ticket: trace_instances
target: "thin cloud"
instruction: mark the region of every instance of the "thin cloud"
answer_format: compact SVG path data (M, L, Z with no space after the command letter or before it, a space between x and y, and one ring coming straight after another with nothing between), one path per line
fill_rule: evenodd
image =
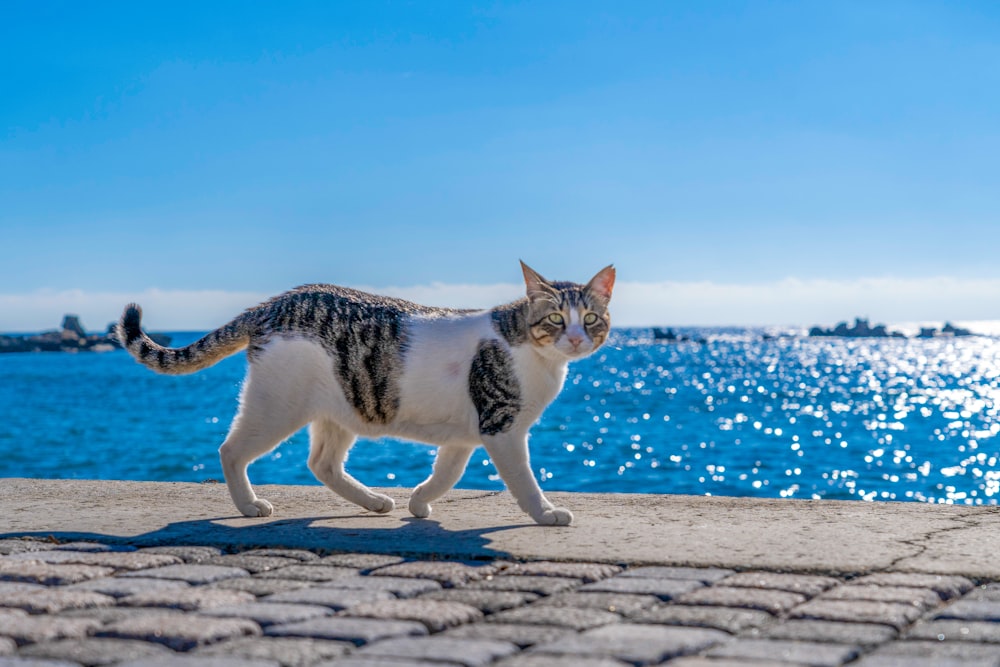
M791 325L830 324L860 315L886 323L991 320L1000 319L1000 279L979 280L940 277L915 279L867 278L845 281L788 279L766 283L736 284L709 282L619 282L612 301L613 322L619 326L686 325ZM134 301L143 305L147 327L162 330L206 330L219 326L246 308L274 295L249 291L149 289L141 292L99 292L42 290L24 294L0 294L0 331L34 331L58 327L63 314L76 313L90 330L100 330L117 319L124 304ZM524 285L506 283L487 285L433 283L428 285L379 287L356 286L361 289L432 305L465 308L485 308L521 297Z

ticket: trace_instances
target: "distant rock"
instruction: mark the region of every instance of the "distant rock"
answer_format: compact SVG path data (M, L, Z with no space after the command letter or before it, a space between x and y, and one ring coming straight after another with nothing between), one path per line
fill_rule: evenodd
M693 342L701 344L707 343L706 338L694 338L684 335L677 335L672 328L668 328L654 327L652 331L654 340L661 342L671 343L686 342Z
M919 338L934 338L974 336L975 334L969 330L952 325L950 322L946 322L940 330L935 329L932 327L922 327L916 337Z
M860 338L864 337L887 338L905 338L905 334L895 331L890 331L882 324L871 326L866 318L856 318L853 326L848 325L847 322L841 322L831 329L827 329L817 326L810 328L808 336L813 337L845 337Z
M0 353L27 352L76 352L85 351L98 352L107 351L122 348L115 334L116 323L110 323L105 334L87 334L77 315L68 314L64 316L61 329L26 335L0 335ZM151 339L160 344L168 346L172 339L164 334L150 334Z

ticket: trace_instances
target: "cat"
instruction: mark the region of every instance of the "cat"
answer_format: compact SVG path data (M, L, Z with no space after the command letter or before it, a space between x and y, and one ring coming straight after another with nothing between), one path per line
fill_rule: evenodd
M527 296L486 311L434 308L334 285L305 285L249 309L225 325L186 347L171 349L156 344L141 330L141 308L136 304L126 305L116 332L122 344L136 360L155 371L167 374L191 374L246 348L249 368L241 393L239 410L219 451L228 490L238 510L247 516L270 516L273 505L255 494L247 475L247 465L308 424L310 428L309 468L320 481L345 499L379 514L394 510L392 498L369 489L344 470L344 462L357 437L397 437L439 446L431 475L414 489L409 501L409 512L422 519L431 515L430 503L455 486L476 447L482 444L518 505L538 524L569 525L573 519L571 511L550 504L529 468L528 430L562 388L569 362L590 355L606 341L611 326L608 308L616 276L613 265L600 270L586 285L548 281L521 261Z

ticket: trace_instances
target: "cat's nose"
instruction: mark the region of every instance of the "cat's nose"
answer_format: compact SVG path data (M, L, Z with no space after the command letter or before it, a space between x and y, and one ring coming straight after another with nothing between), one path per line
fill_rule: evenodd
M567 341L572 345L574 349L578 348L584 340L582 336L578 335L567 335Z

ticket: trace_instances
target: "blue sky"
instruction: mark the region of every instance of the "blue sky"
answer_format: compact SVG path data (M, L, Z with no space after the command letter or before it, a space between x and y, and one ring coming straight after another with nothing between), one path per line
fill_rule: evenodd
M305 282L332 282L399 293L445 305L484 305L517 293L521 258L549 277L583 281L612 261L619 268L619 321L628 324L807 324L864 314L888 320L1000 319L1000 6L989 2L550 2L531 3L260 2L148 3L7 2L0 9L0 239L0 331L52 327L66 310L79 311L93 329L114 318L123 298L153 299L152 322L166 328L214 327L252 300Z

